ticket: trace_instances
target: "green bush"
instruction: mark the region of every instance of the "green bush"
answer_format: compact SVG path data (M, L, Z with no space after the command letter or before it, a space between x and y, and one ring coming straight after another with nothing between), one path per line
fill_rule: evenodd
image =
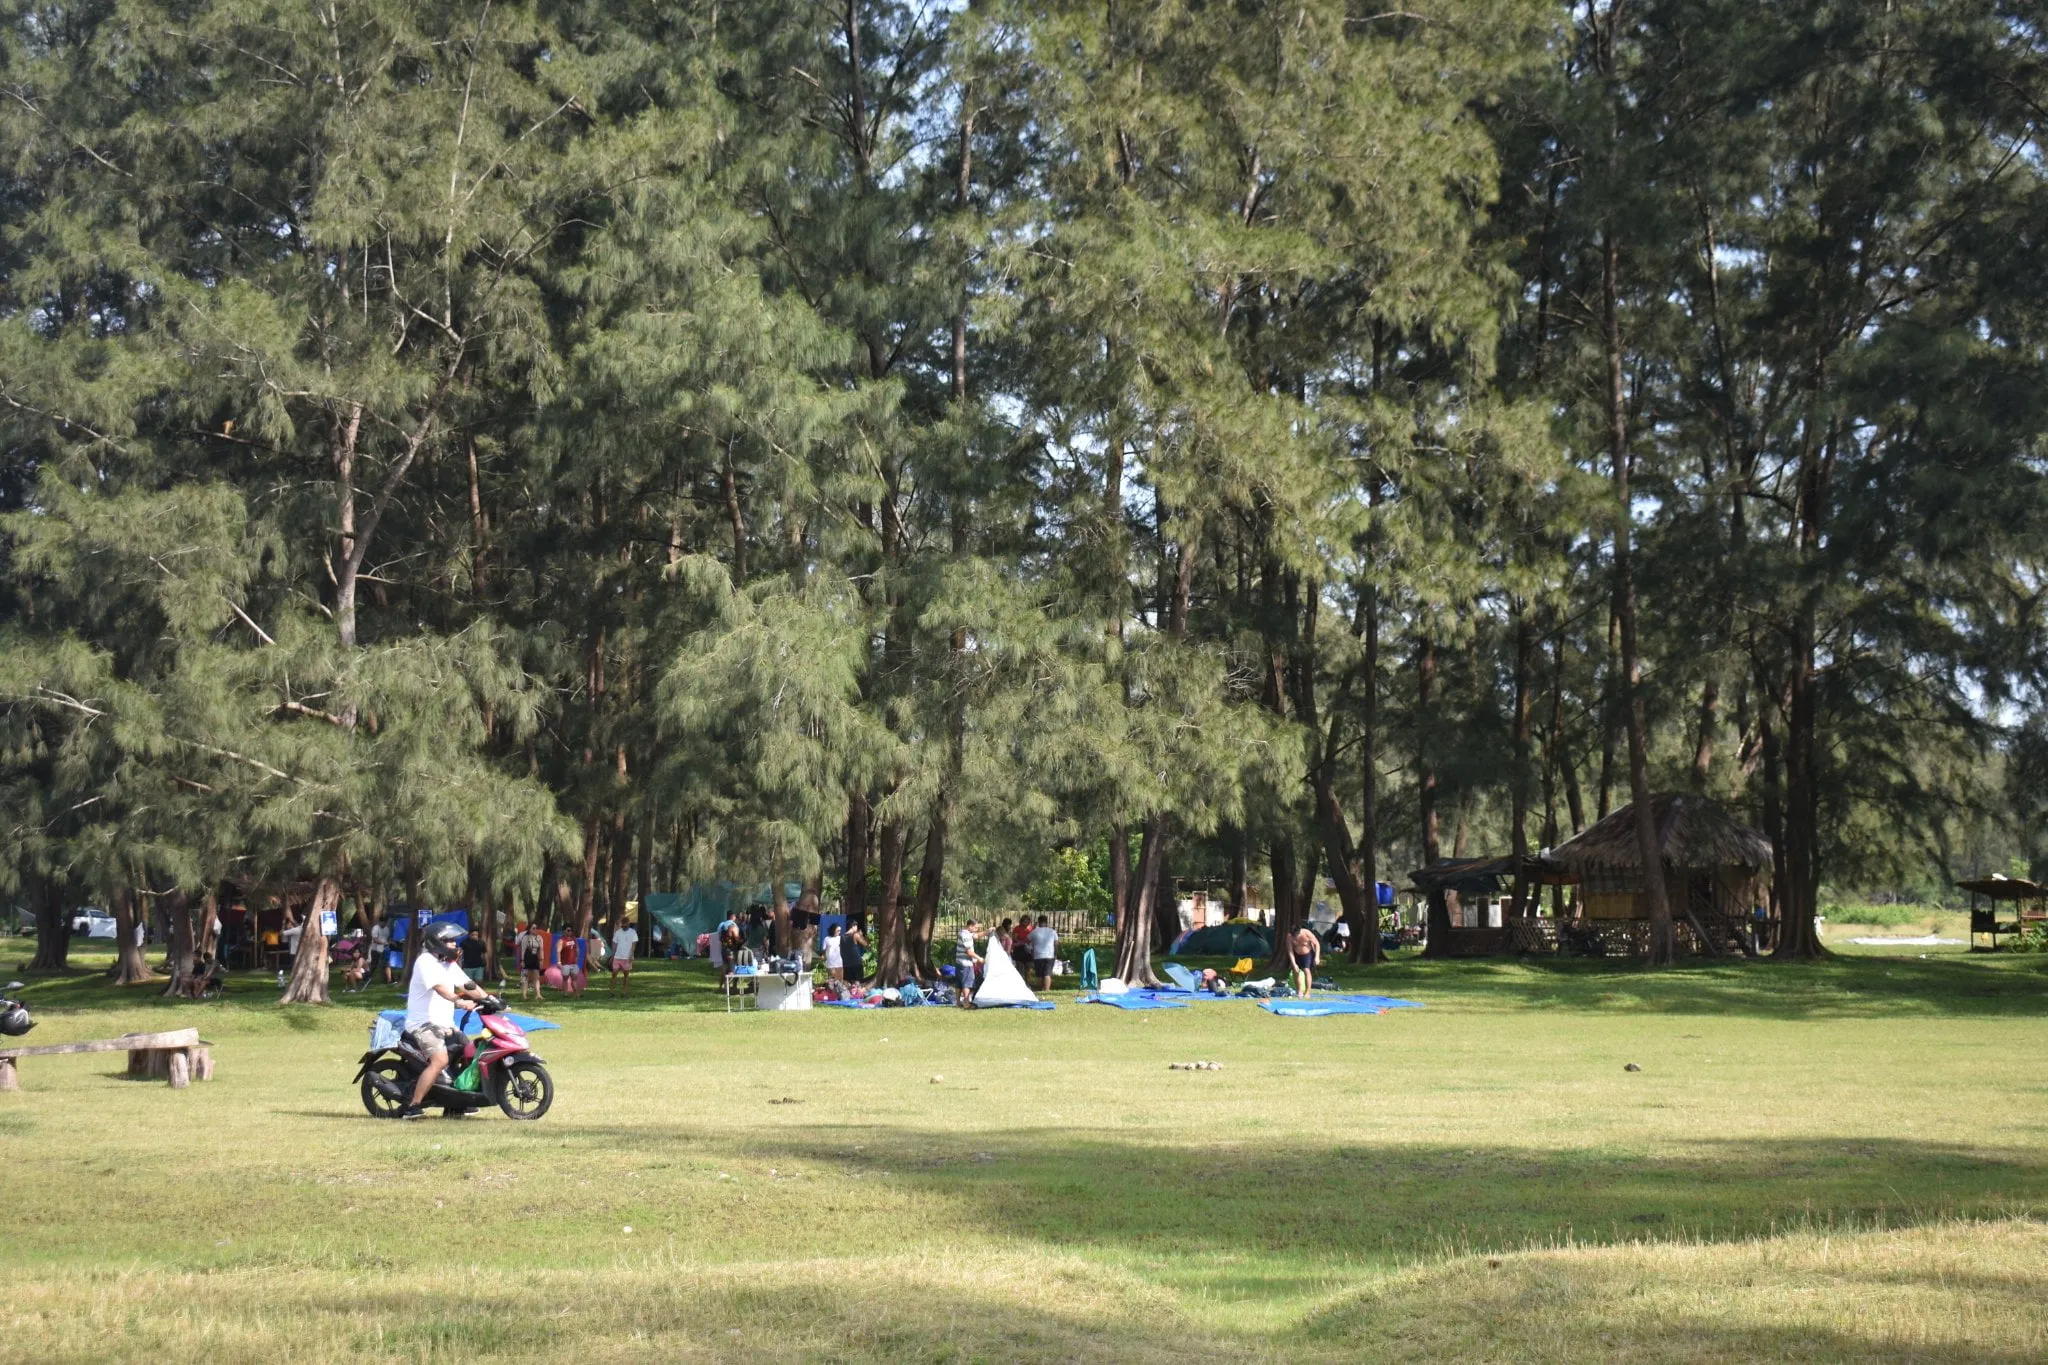
M1035 913L1076 912L1094 915L1108 915L1112 905L1112 898L1101 868L1091 854L1076 848L1064 848L1055 852L1049 864L1024 894L1025 905Z
M1916 904L1880 905L1853 903L1822 905L1820 913L1831 922L1890 928L1920 927L1939 911L1934 907Z

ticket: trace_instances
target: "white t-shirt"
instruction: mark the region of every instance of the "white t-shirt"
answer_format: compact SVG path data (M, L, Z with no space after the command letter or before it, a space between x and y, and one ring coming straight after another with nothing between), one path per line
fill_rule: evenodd
M1033 929L1028 936L1029 954L1035 960L1047 960L1053 957L1056 949L1057 933L1049 926L1041 926Z
M622 925L612 936L612 953L615 961L631 961L639 937L636 929L629 925Z
M390 941L390 929L387 923L381 920L372 927L370 940L372 947L379 950L387 948Z
M286 949L289 954L296 956L300 941L303 934L303 925L294 925L285 929L281 935Z
M456 1007L455 1002L442 996L433 987L444 984L453 990L470 982L458 963L442 963L429 952L422 952L414 961L408 992L405 1028L410 1029L426 1023L448 1028L454 1027Z
M841 936L835 933L826 938L824 944L824 958L827 969L843 969L843 948Z

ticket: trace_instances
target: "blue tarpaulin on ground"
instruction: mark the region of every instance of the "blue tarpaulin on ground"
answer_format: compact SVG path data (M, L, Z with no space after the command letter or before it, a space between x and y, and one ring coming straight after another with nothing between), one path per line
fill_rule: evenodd
M1270 1013L1287 1017L1323 1017L1339 1015L1375 1015L1399 1008L1422 1008L1422 1003L1378 995L1353 994L1313 997L1307 1000L1287 999L1260 1001L1261 1007Z
M1093 1003L1109 1005L1126 1010L1173 1009L1189 1008L1196 997L1191 993L1159 993L1139 991L1111 995L1091 994L1080 996L1076 1003Z

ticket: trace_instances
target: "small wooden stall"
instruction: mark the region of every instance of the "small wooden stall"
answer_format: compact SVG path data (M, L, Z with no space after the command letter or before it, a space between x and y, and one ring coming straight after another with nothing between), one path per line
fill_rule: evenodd
M1535 855L1524 859L1521 870L1527 893L1519 917L1501 897L1511 894L1516 875L1516 860L1511 855L1493 858L1441 860L1409 874L1413 890L1425 897L1428 904L1426 957L1474 957L1516 952L1554 951L1559 944L1558 921L1541 911L1539 888L1570 883L1572 879L1556 862Z
M2014 878L1995 874L1990 877L1957 882L1957 886L1970 894L1970 937L1972 950L1982 950L1976 940L1980 934L1990 936L1990 950L1997 951L1999 935L2016 936L2028 930L2048 925L2048 886L2023 878Z
M1769 904L1765 892L1774 854L1769 840L1709 798L1688 794L1664 794L1651 797L1667 897L1680 946L1705 955L1750 955L1768 946L1777 926L1768 914L1759 920L1754 911ZM1648 911L1643 896L1642 862L1634 806L1623 807L1551 851L1550 858L1580 884L1582 921L1575 931L1588 950L1612 956L1645 954L1649 945Z

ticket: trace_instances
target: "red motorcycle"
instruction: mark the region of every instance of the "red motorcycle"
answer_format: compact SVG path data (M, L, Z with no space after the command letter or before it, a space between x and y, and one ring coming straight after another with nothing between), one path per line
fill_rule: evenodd
M555 1085L541 1058L531 1052L524 1029L506 1016L505 1000L491 995L475 1009L485 1037L462 1037L460 1053L451 1045L448 1062L422 1102L423 1106L436 1106L452 1117L495 1105L511 1120L537 1120L551 1108ZM408 1103L428 1059L403 1038L395 1047L373 1048L362 1056L357 1078L365 1108L373 1118L396 1118Z

